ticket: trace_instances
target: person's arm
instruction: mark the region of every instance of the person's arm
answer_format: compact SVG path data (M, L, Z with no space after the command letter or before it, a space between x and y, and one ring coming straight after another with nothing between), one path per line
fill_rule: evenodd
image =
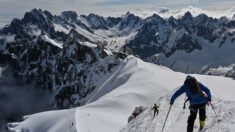
M170 103L172 106L173 104L177 97L178 97L185 92L185 86L184 85L182 86L175 92L171 98Z
M199 83L201 90L205 92L207 96L207 100L210 101L211 101L211 93L209 89L210 88L208 88L204 85L200 83Z

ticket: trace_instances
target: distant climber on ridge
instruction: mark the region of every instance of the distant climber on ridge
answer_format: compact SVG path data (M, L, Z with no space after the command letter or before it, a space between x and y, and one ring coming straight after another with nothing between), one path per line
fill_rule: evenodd
M157 106L155 102L154 105L152 108L153 111L154 109L154 113L153 118L154 118L156 114L156 112L158 116L159 111L159 107L158 104Z
M195 120L197 116L198 110L199 112L200 126L200 130L202 130L203 129L205 125L206 113L206 104L211 101L211 93L209 89L205 86L199 82L193 77L188 75L185 80L183 85L175 92L171 98L170 103L172 105L173 105L176 98L180 96L181 94L186 93L187 98L188 97L190 104L189 108L190 110L190 114L188 118L187 132L193 132L194 124Z

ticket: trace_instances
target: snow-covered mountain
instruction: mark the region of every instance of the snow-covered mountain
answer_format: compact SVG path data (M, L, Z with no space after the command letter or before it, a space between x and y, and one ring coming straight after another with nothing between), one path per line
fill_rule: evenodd
M20 130L25 131L31 131L36 132L47 131L66 132L64 131L93 132L102 132L107 131L116 132L120 131L125 132L153 132L160 131L169 107L169 98L174 90L176 90L179 86L183 84L186 75L182 73L172 71L168 68L145 62L133 56L129 56L120 64L116 70L112 72L102 84L100 84L98 89L92 93L92 100L86 100L87 104L83 106L68 110L47 112L26 116L24 122L10 124L10 129L16 131ZM234 119L235 104L234 91L235 81L229 78L194 74L194 76L201 82L210 88L213 96L212 100L215 106L215 110L219 113L220 122L218 122L211 108L208 108L207 128L206 132L211 130L226 131L231 132L235 130L234 125ZM165 130L169 132L173 130L182 131L186 131L186 122L188 114L188 110L183 110L184 95L181 98L177 100L171 111ZM146 110L134 120L127 124L127 119L136 106L141 106L150 107ZM150 109L154 102L160 104L160 113L156 118L152 119L152 112Z
M126 44L125 47L128 51L138 56L151 62L167 66L175 70L185 72L196 72L201 71L202 67L210 65L211 67L226 66L230 65L234 63L234 58L233 51L235 47L233 27L232 24L235 21L224 18L214 19L204 14L194 17L188 11L185 15L178 19L171 17L168 19L164 19L158 15L154 15L145 19L146 21L138 31L137 35Z
M6 43L10 43L15 40L30 43L40 40L53 44L59 48L63 47L64 43L72 38L81 43L91 43L105 48L111 51L120 52L124 52L127 54L132 54L148 61L169 67L173 70L190 73L199 73L206 68L217 68L221 66L226 67L235 63L233 52L235 48L235 21L232 16L233 12L233 9L223 12L214 14L222 14L217 17L213 17L212 12L205 11L197 8L190 7L176 11L162 9L157 12L152 12L156 13L143 18L129 12L124 15L117 17L105 17L95 14L83 15L79 15L72 11L66 11L61 13L61 15L53 15L48 11L44 11L36 9L26 13L24 17L21 20L15 19L7 26L0 30L0 39L2 52L7 45ZM167 17L163 15L169 13Z
M117 55L110 53L106 50L102 48L92 44L86 43L81 43L74 41L70 41L66 42L62 49L56 46L51 43L38 38L35 43L24 43L17 41L13 42L5 49L2 57L8 62L8 67L11 71L14 77L26 83L30 84L34 84L36 88L44 89L50 91L54 94L55 106L58 108L68 108L75 105L81 105L80 99L85 97L95 88L97 84L97 80L101 79L103 76L112 71L113 68L119 63L119 59L116 57Z
M19 38L27 38L28 41L35 41L35 37L40 38L55 45L60 48L62 47L63 43L71 37L80 42L87 42L101 46L102 46L110 50L119 52L120 50L138 56L151 62L167 66L177 71L190 72L199 72L204 67L210 65L210 67L216 68L220 66L228 66L234 63L234 55L231 55L235 47L234 26L235 20L224 13L219 13L226 17L212 17L211 13L195 8L191 7L177 11L173 11L179 15L171 14L169 17L165 17L161 14L165 14L168 12L173 12L168 10L162 11L163 9L146 18L142 18L128 12L126 14L119 17L105 17L94 14L84 15L77 15L75 12L69 11L62 12L59 16L52 15L49 11L45 11L34 9L31 11L26 13L22 20L15 19L7 26L1 30L1 42L11 42L11 40ZM231 15L233 12L231 8L231 11L227 11ZM220 58L231 58L220 61L222 60ZM201 54L198 56L194 54ZM202 60L208 60L205 62Z
M27 12L21 20L15 19L7 26L0 30L0 53L1 63L10 69L14 77L19 79L26 83L34 84L38 88L51 91L54 96L51 100L55 107L60 108L68 108L77 105L83 104L80 100L88 95L96 86L98 80L111 71L119 62L123 55L116 53L112 53L101 46L91 43L90 39L80 34L75 30L71 29L69 34L57 30L65 30L74 26L72 23L76 23L80 26L78 30L85 30L89 33L93 32L85 29L88 29L88 27L76 19L76 13L72 12L63 12L61 16L52 16L48 11L44 11L35 9L30 12ZM57 26L59 22L68 24L62 28L63 25Z

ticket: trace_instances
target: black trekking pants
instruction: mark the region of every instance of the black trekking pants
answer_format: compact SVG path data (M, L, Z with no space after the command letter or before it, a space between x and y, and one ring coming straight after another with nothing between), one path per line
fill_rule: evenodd
M154 109L154 118L156 114L156 112L158 116L159 110L158 109Z
M199 117L200 121L205 121L206 117L206 104L198 104L196 105L192 105L189 107L190 111L190 115L189 115L187 123L188 123L187 128L187 132L193 132L194 124L195 121L197 116L198 110L199 112Z

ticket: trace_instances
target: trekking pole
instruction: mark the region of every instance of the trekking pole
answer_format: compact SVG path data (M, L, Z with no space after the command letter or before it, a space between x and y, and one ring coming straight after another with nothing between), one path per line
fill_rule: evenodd
M214 107L211 102L209 102L212 108L212 109L214 112L217 118L218 118L218 116L214 108Z
M172 106L171 104L167 114L164 124L162 128L161 132L163 132L166 122L170 112Z

